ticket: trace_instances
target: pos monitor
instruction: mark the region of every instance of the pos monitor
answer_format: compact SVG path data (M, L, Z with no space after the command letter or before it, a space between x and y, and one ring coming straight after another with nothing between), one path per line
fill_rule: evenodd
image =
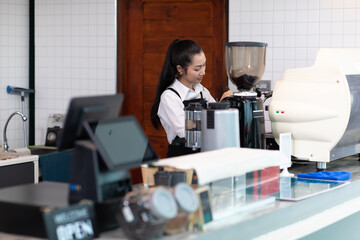
M69 105L65 120L64 125L57 142L57 146L58 150L62 150L75 147L74 146L75 141L86 137L83 127L83 122L96 122L100 120L111 119L117 118L119 116L124 97L123 94L118 94L114 95L104 95L98 96L82 97L72 98Z
M107 169L129 169L133 167L136 167L144 163L148 163L153 161L158 160L158 156L152 147L139 124L134 116L126 116L121 118L106 120L102 120L95 123L84 123L84 126L91 140L95 145Z

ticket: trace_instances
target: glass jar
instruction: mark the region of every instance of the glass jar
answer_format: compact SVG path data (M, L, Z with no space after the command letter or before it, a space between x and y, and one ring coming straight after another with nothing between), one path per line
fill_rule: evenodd
M185 111L185 146L191 148L195 151L196 149L201 148L201 117L202 105L199 103L190 103L189 106L184 109Z
M197 196L193 188L188 185L184 183L179 183L173 188L171 192L175 199L178 207L178 212L175 218L170 219L167 223L165 230L165 234L174 234L182 232L187 231L189 223L189 218L191 213L197 210L199 206L199 201Z
M144 188L135 190L126 194L120 206L117 216L118 221L124 232L130 239L150 239L160 237L162 236L167 223L169 219L173 218L177 215L178 209L177 204L173 196L169 191L162 187L155 187L153 188Z

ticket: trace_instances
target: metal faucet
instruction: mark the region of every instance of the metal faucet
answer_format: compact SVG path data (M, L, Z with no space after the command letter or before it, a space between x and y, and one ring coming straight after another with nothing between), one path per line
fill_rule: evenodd
M8 124L11 118L15 115L19 115L23 118L22 119L24 122L27 121L27 117L23 114L21 112L17 111L18 112L13 112L9 117L6 122L5 127L4 125L3 136L3 143L2 148L4 152L7 152L9 148L7 141L6 132Z

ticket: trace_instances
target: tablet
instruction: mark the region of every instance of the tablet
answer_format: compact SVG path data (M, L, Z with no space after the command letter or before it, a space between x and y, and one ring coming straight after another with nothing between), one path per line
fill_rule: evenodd
M158 160L158 156L151 145L139 124L134 116L127 116L109 120L102 120L95 123L84 123L84 127L89 134L90 139L95 145L104 163L108 169L127 169L138 166L144 163L149 163Z
M294 177L280 177L280 188L279 199L282 200L293 201L297 201L305 199L312 196L332 190L345 185L350 182L340 181L323 180L317 179L300 178Z

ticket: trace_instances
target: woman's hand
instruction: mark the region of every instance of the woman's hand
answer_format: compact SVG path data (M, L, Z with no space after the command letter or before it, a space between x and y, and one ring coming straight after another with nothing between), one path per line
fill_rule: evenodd
M228 97L232 97L233 95L233 91L231 90L227 90L229 91L224 92L220 100L221 102L224 98Z

